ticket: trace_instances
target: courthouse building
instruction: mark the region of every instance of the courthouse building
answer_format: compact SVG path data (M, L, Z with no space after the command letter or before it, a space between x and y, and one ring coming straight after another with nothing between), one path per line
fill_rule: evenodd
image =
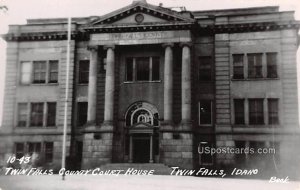
M65 112L64 107L66 99L66 85L68 81L67 138L67 156L77 168L94 168L109 163L161 163L167 166L178 166L184 168L197 168L201 167L226 168L241 166L241 168L259 168L261 173L271 169L290 175L295 173L300 160L299 137L298 105L296 53L299 43L298 31L300 23L294 19L294 11L280 12L277 6L234 9L199 11L189 11L182 7L178 9L152 5L143 0L136 0L129 5L105 15L80 18L72 18L70 49L69 79L67 82L67 19L29 19L25 25L10 25L8 33L3 36L7 43L7 55L3 121L0 133L0 154L3 159L10 154L14 154L18 157L35 152L40 154L46 164L56 167L60 166L62 151L62 137ZM220 148L224 147L239 148L269 148L264 151L276 149L276 153L252 153L241 154L236 153L199 154L204 147Z

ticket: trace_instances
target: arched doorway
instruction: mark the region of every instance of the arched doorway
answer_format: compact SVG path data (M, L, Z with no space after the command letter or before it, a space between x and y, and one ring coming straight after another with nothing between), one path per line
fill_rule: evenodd
M128 161L136 163L150 163L154 162L154 158L158 156L158 132L159 122L158 118L159 118L158 112L155 106L146 102L136 102L129 107L125 115L126 123L126 138L128 143L125 143L125 145L128 150L128 157L129 157Z

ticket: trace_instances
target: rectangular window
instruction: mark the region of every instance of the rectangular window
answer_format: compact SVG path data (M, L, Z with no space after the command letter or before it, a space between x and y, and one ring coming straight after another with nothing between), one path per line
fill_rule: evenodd
M49 76L48 83L57 83L58 81L58 60L50 60L49 63Z
M209 147L210 150L212 147L212 143L208 142L200 142L198 146L199 150L198 149L199 153L199 164L202 165L212 165L213 163L213 156L212 154L208 154L204 153L205 148L208 147Z
M47 125L45 126L55 126L56 124L56 103L54 102L48 102L47 105Z
M199 103L199 125L211 125L212 123L212 101L210 100L201 100Z
M33 64L33 83L45 83L46 81L46 61L34 61Z
M263 99L249 99L249 124L264 124L264 120L263 107Z
M244 153L240 153L242 154L235 154L235 163L239 166L243 166L244 163L245 165L246 159L246 154ZM240 150L247 148L246 146L246 142L244 141L235 141L235 148L239 149Z
M18 127L25 127L27 126L28 112L28 108L27 103L18 103Z
M88 103L86 102L79 102L77 103L78 107L77 117L78 121L77 119L77 124L78 126L82 126L86 124L87 120L87 115Z
M31 157L33 153L35 153L40 154L41 152L41 143L37 142L29 142L28 145L28 152L30 155Z
M159 57L152 57L152 81L158 81L160 79L159 74L160 69L159 65L160 65Z
M15 143L15 150L16 158L18 158L18 159L24 156L25 152L25 148L24 143Z
M149 81L150 79L150 64L149 59L150 61L149 57L138 57L140 58L136 58L136 67L137 81Z
M277 72L277 53L266 53L267 61L267 78L276 78L278 77Z
M30 62L21 62L21 70L20 83L23 84L29 84L31 83L32 67L32 63Z
M138 57L136 58L127 58L126 61L125 70L126 72L125 77L125 81L158 81L160 78L160 58L158 57Z
M279 124L279 114L278 103L278 99L268 99L268 116L269 124Z
M82 84L87 84L89 81L89 60L80 60L79 63L79 83Z
M211 81L212 79L212 60L210 56L202 56L200 57L199 58L199 81Z
M31 126L41 126L39 127L43 126L43 117L44 103L31 103Z
M248 77L251 78L261 78L263 77L262 72L262 54L258 53L260 54L248 54Z
M133 81L134 77L133 76L133 58L127 58L126 61L126 79L124 80L129 81Z
M244 99L234 99L234 104L235 120L235 124L245 124L244 113Z
M53 160L53 142L45 142L45 162L48 163L52 162Z
M233 78L236 79L244 79L244 55L242 54L236 54L234 55L233 56Z

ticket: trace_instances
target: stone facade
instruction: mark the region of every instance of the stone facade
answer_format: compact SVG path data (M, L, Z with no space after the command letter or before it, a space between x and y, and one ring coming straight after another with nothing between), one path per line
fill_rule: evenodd
M170 9L152 5L144 1L134 1L132 4L101 17L73 18L70 48L69 87L67 120L68 132L67 150L68 160L73 161L73 168L92 168L109 163L147 162L162 163L189 169L203 167L215 168L248 167L257 167L263 165L256 160L262 159L268 161L277 159L275 168L282 174L295 175L296 171L290 166L299 164L300 153L297 147L300 143L299 134L296 54L299 39L298 34L299 22L294 20L293 12L279 12L277 7L266 7L205 11L174 11ZM9 32L2 37L7 41L7 58L5 96L1 137L1 145L0 154L3 158L10 154L19 155L34 151L51 156L50 163L58 167L61 159L66 77L67 19L35 19L22 26L10 26ZM200 147L221 148L276 148L276 155L258 155L254 156L220 152L212 156L199 154ZM55 104L55 118L51 111L49 102ZM51 65L54 61L58 61L58 67ZM55 126L48 125L54 119ZM264 168L261 172L268 172L269 168ZM30 80L25 85L26 77Z

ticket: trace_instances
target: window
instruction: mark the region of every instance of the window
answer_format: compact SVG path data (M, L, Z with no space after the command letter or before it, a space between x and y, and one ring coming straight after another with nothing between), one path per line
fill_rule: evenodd
M28 145L28 153L31 155L34 153L40 154L41 152L41 143L39 142L29 142Z
M25 62L21 62L20 84L24 84L24 85L32 83L34 84L53 83L58 83L58 60L52 60L48 61L42 60L41 61Z
M211 125L212 123L212 101L210 100L201 100L199 103L199 125Z
M235 119L235 124L245 124L244 113L244 99L235 99L234 102Z
M137 81L149 81L150 77L150 71L149 58L147 57L139 57L141 58L136 58L137 77Z
M15 143L15 148L16 158L20 158L24 156L25 152L25 148L24 143Z
M248 54L248 77L251 78L261 78L263 77L262 72L262 54Z
M27 126L28 114L28 108L27 103L19 103L18 106L18 127L25 127Z
M126 61L126 66L125 71L126 69L125 81L157 81L161 78L159 76L160 66L160 62L159 57L138 57L136 58L127 58Z
M20 127L28 127L26 126L35 127L41 127L45 126L50 127L56 126L56 102L45 102L47 103L41 102L37 102L39 103L30 103L32 104L24 103L18 103L18 121L17 126Z
M50 60L49 63L49 81L47 82L52 83L57 83L58 81L58 61L56 60Z
M279 77L277 75L277 53L268 53L266 54L267 60L267 78L275 78Z
M43 126L43 116L44 104L42 103L31 103L31 126Z
M86 102L78 102L77 106L78 104L77 120L78 118L77 124L78 126L82 126L86 124L87 120L87 115L88 103Z
M52 162L53 160L53 142L45 142L45 162L48 163Z
M235 163L239 165L242 165L246 163L246 153L242 152L244 153L239 153L235 154ZM235 148L239 149L240 150L247 148L246 145L246 141L235 141Z
M212 144L209 142L200 142L198 146L199 158L199 164L202 165L212 165L213 163L213 158L212 154L208 154L204 153L205 148L208 147L211 149L212 148Z
M33 83L45 83L46 81L46 61L34 61L33 64Z
M55 126L56 124L56 103L54 102L48 102L47 105L47 122L46 126Z
M133 58L127 58L126 61L126 79L124 80L129 81L133 81L133 77L134 79L133 74L134 73L133 70L134 72L133 65Z
M237 54L233 55L233 78L236 79L244 79L244 63L243 58L244 60L244 55L242 54Z
M79 63L79 83L82 84L87 84L89 81L89 60L80 60Z
M31 82L31 76L32 66L31 62L21 62L21 70L20 83L23 84L30 84Z
M203 57L199 57L199 81L211 81L212 79L212 60L210 56L201 56Z
M264 120L263 107L263 99L249 99L249 124L264 124Z
M279 113L278 106L278 99L268 99L268 116L269 124L279 124L279 116L278 111Z

